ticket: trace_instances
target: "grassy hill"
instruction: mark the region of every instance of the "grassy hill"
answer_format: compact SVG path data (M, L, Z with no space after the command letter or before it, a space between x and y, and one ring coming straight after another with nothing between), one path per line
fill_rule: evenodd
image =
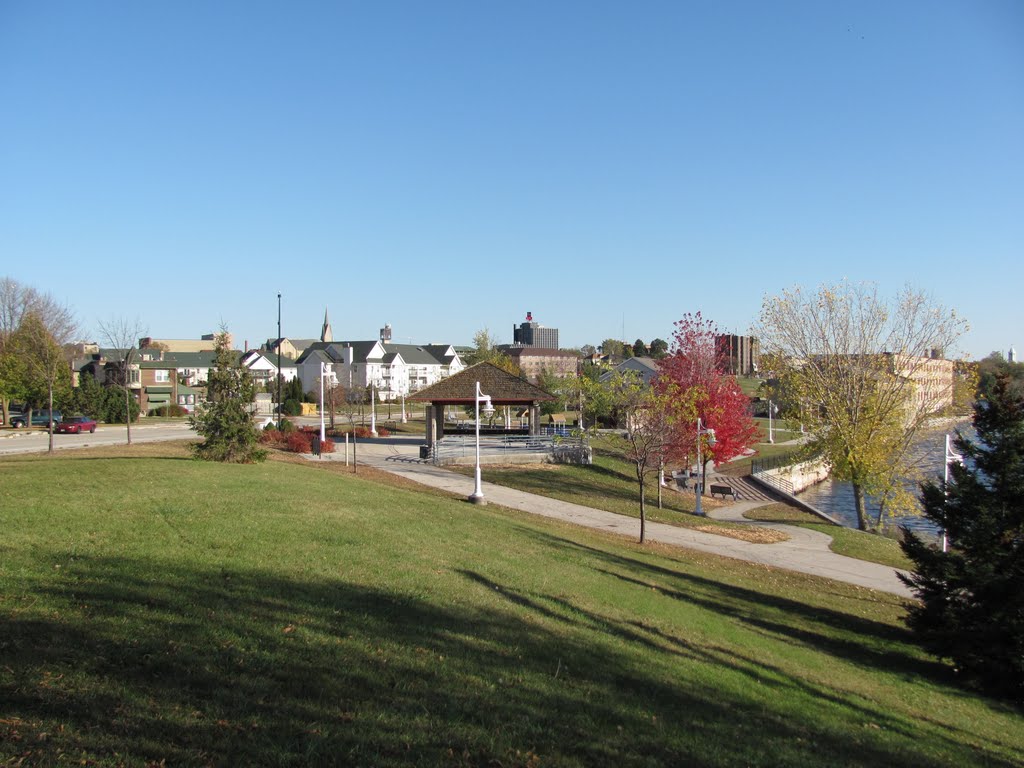
M949 668L923 655L902 625L900 600L858 588L680 550L639 545L584 530L400 486L363 469L360 475L298 463L224 466L191 462L181 448L167 445L0 460L0 763L116 765L307 764L480 766L841 765L867 766L1016 765L1024 761L1022 713L958 688Z

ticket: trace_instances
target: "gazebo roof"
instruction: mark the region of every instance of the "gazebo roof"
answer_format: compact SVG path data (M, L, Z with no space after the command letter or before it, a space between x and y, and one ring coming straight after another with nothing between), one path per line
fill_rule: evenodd
M479 382L482 393L490 396L493 405L507 405L530 404L558 399L546 391L488 362L481 362L447 378L410 396L408 400L452 404L474 404L476 394L476 383Z

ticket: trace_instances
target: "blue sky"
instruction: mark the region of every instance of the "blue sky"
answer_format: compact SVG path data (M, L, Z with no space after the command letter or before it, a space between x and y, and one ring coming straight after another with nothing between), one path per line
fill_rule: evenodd
M369 339L388 321L397 341L469 343L481 327L507 343L528 310L542 324L559 328L565 347L616 338L671 338L673 321L698 309L724 329L744 333L756 319L763 295L845 279L876 281L887 294L911 284L965 315L972 326L960 350L974 358L1024 342L1024 2L1002 2L539 2L0 2L0 272L69 302L90 338L100 318L138 316L156 337L193 338L224 325L253 346L276 334L278 291L285 336L316 337L328 305L336 338Z

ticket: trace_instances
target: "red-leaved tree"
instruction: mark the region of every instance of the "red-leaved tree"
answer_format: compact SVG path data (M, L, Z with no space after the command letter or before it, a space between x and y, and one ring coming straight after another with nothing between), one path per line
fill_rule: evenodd
M683 397L690 399L696 407L695 419L679 421L672 437L672 455L678 457L696 457L697 418L701 418L701 427L715 429L716 444L710 447L705 437L701 445L703 457L719 464L740 455L758 439L758 428L749 413L749 400L742 392L734 376L725 373L729 364L716 341L719 334L714 323L698 314L685 314L676 324L670 355L660 362L659 388L666 390L671 386Z

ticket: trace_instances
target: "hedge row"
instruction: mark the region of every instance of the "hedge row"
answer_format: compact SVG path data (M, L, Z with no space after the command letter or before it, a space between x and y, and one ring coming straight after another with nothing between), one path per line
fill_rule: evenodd
M281 450L304 454L312 453L313 438L318 435L318 430L314 428L305 428L295 431L283 431L273 428L268 428L263 431L260 438L261 443ZM325 439L321 444L321 453L333 453L335 449L335 443L330 439Z

